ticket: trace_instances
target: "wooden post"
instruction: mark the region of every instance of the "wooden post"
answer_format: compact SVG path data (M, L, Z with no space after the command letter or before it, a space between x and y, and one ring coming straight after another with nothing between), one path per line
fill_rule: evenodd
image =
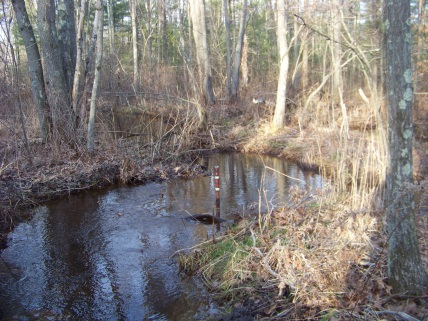
M220 218L220 181L219 170L219 166L215 166L214 169L214 179L215 187L216 205L216 217Z

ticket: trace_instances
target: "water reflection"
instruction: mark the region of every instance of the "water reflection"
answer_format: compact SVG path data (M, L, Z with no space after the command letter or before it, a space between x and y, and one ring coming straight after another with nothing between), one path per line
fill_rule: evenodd
M215 231L212 227L194 223L186 219L190 214L213 213L215 205L214 177L201 177L193 180L173 180L158 184L154 183L143 186L127 187L82 194L38 208L33 219L27 223L20 224L10 236L7 249L1 254L4 261L0 261L0 318L38 319L42 317L59 320L189 320L202 311L209 312L211 302L197 279L179 277L177 264L168 258L173 252L209 238ZM287 192L290 186L297 185L307 189L321 187L321 178L317 175L301 172L298 167L275 158L225 154L212 156L204 160L211 169L215 165L220 166L221 188L221 213L224 218L231 219L234 212L251 210L262 195L272 206L278 206L288 200Z
M288 202L288 191L291 186L298 186L309 191L322 187L322 180L320 176L310 172L304 172L296 165L274 157L260 156L241 154L216 154L208 159L209 169L216 165L220 165L221 189L221 212L227 216L230 212L251 209L261 200L263 204L267 203L273 207L279 207ZM212 208L215 201L214 194L214 184L212 176L208 186L210 198L203 206L206 208Z

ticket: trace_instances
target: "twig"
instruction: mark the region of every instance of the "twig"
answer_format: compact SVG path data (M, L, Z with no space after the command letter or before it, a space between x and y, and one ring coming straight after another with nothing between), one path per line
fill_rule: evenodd
M260 249L256 247L256 240L253 230L250 228L251 235L253 240L253 247L258 254L262 257L264 256Z
M409 321L421 321L403 312L398 312L389 310L385 310L383 311L375 311L373 312L377 315L391 315L397 317L399 317L404 320Z
M302 25L310 30L324 38L328 41L339 44L339 45L349 49L354 52L354 53L363 64L366 68L370 70L370 68L364 58L366 57L361 56L361 55L355 47L347 43L345 43L333 38L328 35L317 29L313 26L309 25L303 17L295 13L293 13L294 16L298 19L299 19Z
M269 169L273 171L290 179L292 179L303 183L307 183L306 182L300 179L293 177L287 175L275 169L265 165L265 168Z

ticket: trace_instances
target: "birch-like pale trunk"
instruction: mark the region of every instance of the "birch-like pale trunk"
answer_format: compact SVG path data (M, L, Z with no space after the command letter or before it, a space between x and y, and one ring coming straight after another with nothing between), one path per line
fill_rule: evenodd
M211 104L215 103L215 98L212 84L211 67L208 43L205 13L204 4L204 0L189 0L190 8L190 12L193 29L193 35L195 43L200 82L202 83L202 93L206 104ZM198 111L200 119L203 123L207 122L205 112L200 109Z
M135 0L130 0L131 19L132 31L132 37L133 59L133 83L134 91L138 92L140 88L140 79L139 64L138 43L138 39L137 6L137 1Z
M88 124L88 128L87 147L90 154L94 154L95 144L94 142L95 138L95 123L96 107L98 99L99 86L101 70L102 65L103 47L103 0L97 0L96 7L97 12L98 11L97 33L96 50L96 56L94 78L91 97L90 110Z
M278 81L276 103L275 111L272 124L275 129L279 129L283 127L285 123L286 94L287 86L287 81L289 66L289 53L287 41L287 32L286 9L285 0L277 0L277 39L279 48L280 66L280 71Z
M79 107L82 94L83 86L82 87L83 78L86 69L86 65L83 58L84 56L83 47L84 43L84 22L86 14L86 9L87 7L86 2L89 0L81 0L79 10L78 16L77 35L77 51L75 73L73 81L72 99L72 103L75 116L76 117L80 114ZM78 125L77 118L74 124Z
M243 87L247 87L248 85L249 78L248 59L248 40L247 35L244 35L243 47L242 51L241 64L241 78L243 83Z
M331 28L330 33L333 40L331 43L331 51L332 67L334 71L332 79L333 84L332 86L333 96L337 103L340 99L340 95L339 93L343 92L343 84L341 64L341 59L342 51L340 43L341 39L341 16L340 11L342 10L340 6L341 5L339 0L334 0L333 4L333 8L331 10Z
M183 13L185 9L186 4L180 1L178 12L180 24L179 25L180 37L179 35L180 51L183 58L183 64L185 81L187 81L191 87L194 97L197 97L198 93L197 88L197 82L196 77L194 72L194 68L192 68L192 62L190 50L190 47L186 41L186 34L187 34L184 28L184 20Z
M113 0L107 0L107 10L108 22L109 56L109 65L110 69L109 84L109 89L114 92L116 88L115 75L115 35L114 31L113 10Z

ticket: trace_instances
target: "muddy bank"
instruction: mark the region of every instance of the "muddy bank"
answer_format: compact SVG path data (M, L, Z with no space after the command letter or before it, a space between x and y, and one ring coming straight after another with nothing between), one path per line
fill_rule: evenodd
M76 160L48 161L34 165L19 165L6 167L0 173L0 248L5 247L5 237L17 223L29 217L27 209L41 204L47 201L78 193L86 190L100 188L115 184L141 184L181 177L190 178L208 174L208 169L196 163L197 155L187 156L175 161L152 163L144 159L116 158L106 154L99 154L92 158L80 158Z
M28 162L14 163L3 167L0 174L0 243L3 247L5 236L15 224L26 218L27 208L42 204L44 202L90 189L100 188L114 184L138 184L181 177L194 177L208 174L208 169L194 162L200 157L211 152L237 152L263 154L277 157L291 161L303 169L318 170L322 165L328 169L329 163L321 163L318 157L308 157L313 149L317 149L316 133L307 133L304 137L300 136L297 130L289 127L275 133L263 133L259 135L242 135L230 128L218 128L214 125L212 129L215 144L211 144L208 134L202 137L199 132L197 148L204 147L196 152L190 152L173 160L152 162L149 157L139 157L132 153L127 157L115 155L110 152L100 152L91 158L84 155L79 155L72 151L64 151L62 160L55 159L42 150L36 150L35 154L39 156L32 166ZM426 142L417 142L414 147L414 170L416 179L425 179L428 175L428 155L426 151ZM243 132L250 132L248 128L242 127Z
M121 160L106 157L95 162L81 162L65 161L61 164L51 165L45 165L38 168L28 168L24 170L16 168L6 169L0 175L0 207L5 207L36 204L93 188L98 188L117 183L129 184L144 183L151 181L162 180L178 177L193 177L206 174L207 169L198 164L179 163L179 162L151 164L147 163L142 160L132 160L125 158Z

